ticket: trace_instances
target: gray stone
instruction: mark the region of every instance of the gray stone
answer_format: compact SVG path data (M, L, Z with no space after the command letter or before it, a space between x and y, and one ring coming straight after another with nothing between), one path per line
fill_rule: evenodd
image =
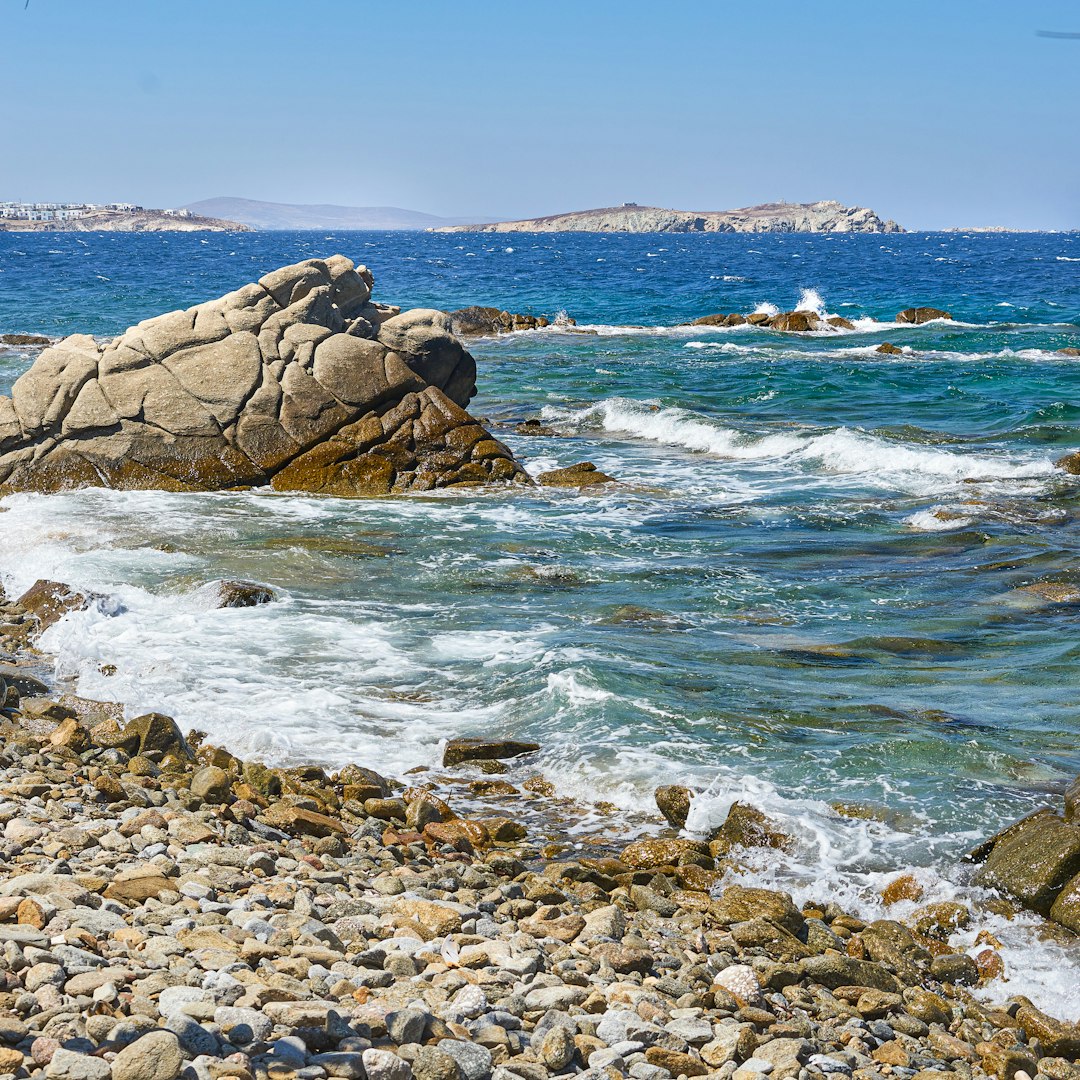
M554 1009L564 1010L581 1003L587 995L586 991L580 987L565 985L547 987L539 987L528 992L525 996L525 1003L527 1008L532 1011Z
M214 1021L234 1044L245 1044L255 1041L261 1041L268 1038L273 1028L273 1020L261 1011L251 1008L222 1006L214 1010Z
M50 1080L109 1080L111 1073L110 1064L103 1059L61 1048L56 1050L45 1070L45 1076Z
M329 1076L346 1078L344 1080L365 1080L365 1069L361 1052L332 1052L315 1055L310 1061L311 1065L324 1069Z
M462 1080L489 1080L492 1070L492 1058L490 1050L479 1044L448 1039L441 1039L436 1047L450 1056L457 1064Z
M622 1073L626 1068L626 1064L621 1055L613 1048L603 1048L592 1052L588 1058L588 1068L599 1070L610 1067Z
M0 1041L10 1045L17 1044L27 1037L29 1030L28 1025L19 1019L12 1017L0 1017Z
M405 1008L387 1014L385 1020L387 1031L392 1041L399 1045L422 1042L430 1018L429 1014L415 1008Z
M665 1030L690 1044L700 1046L713 1039L713 1030L710 1021L703 1019L676 1019L663 1026Z
M217 1036L194 1019L182 1012L174 1012L164 1022L164 1028L175 1034L185 1055L189 1057L204 1055L214 1056L218 1054L219 1044Z
M610 1047L624 1041L634 1041L649 1045L655 1042L662 1029L644 1020L635 1012L623 1009L608 1010L596 1027L596 1036Z
M628 1070L628 1075L634 1078L634 1080L668 1080L670 1077L668 1070L650 1064L646 1061L639 1061L630 1066Z
M455 1058L441 1049L431 1046L423 1046L416 1055L412 1062L412 1071L416 1080L462 1080L460 1072Z

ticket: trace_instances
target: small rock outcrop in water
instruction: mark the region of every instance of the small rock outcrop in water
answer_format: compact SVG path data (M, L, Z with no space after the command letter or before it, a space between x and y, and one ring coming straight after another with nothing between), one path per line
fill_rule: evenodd
M272 602L276 597L273 589L265 585L247 581L227 580L213 583L209 591L218 608L242 608L258 606Z
M592 462L583 462L571 466L542 473L537 478L537 482L543 486L560 487L575 487L580 488L606 484L616 482L615 478L598 470Z
M449 313L451 329L458 336L480 336L504 334L518 331L545 328L552 324L547 318L513 313L493 307L472 306ZM568 318L560 319L560 324L571 326L576 325L575 320Z
M51 339L46 336L38 334L10 333L8 334L0 334L0 345L21 346L45 346L51 343Z
M444 750L443 761L444 766L453 766L464 762L505 760L538 751L540 747L538 743L512 740L500 740L470 737L460 737L449 740Z
M1060 814L1048 807L1041 808L1007 827L972 851L968 859L982 864L974 879L976 884L998 890L1024 906L1080 934L1080 777L1065 792L1063 810Z
M952 320L953 316L947 311L931 307L916 307L906 309L898 313L895 322L916 325L935 320Z
M1057 467L1062 469L1072 475L1080 475L1080 451L1074 451L1057 459L1055 463Z
M832 316L824 317L815 311L805 310L797 310L773 314L757 312L746 315L735 313L717 313L701 317L685 325L734 327L746 324L786 332L809 332L823 330L856 330L855 324L841 316Z
M371 303L371 272L338 255L285 267L219 299L147 320L104 345L87 335L74 335L45 350L0 403L0 494L21 491L46 492L88 486L182 491L244 488L269 484L277 490L360 496L495 481L529 482L509 451L463 410L475 392L475 362L454 336L447 315L427 308L408 311Z

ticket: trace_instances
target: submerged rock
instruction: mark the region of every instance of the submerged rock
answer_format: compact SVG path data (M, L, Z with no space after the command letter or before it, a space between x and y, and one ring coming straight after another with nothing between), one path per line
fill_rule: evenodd
M268 586L246 581L221 581L213 584L211 591L219 608L240 608L256 606L272 602L275 598L274 590Z
M535 752L540 749L540 745L534 742L463 737L450 739L444 749L443 766L451 766L465 762L476 761L504 760Z
M792 839L785 834L761 811L744 803L736 802L731 805L725 822L713 833L709 846L712 854L717 857L721 857L740 847L769 847L783 850L792 847Z
M592 462L582 462L571 466L543 473L538 476L536 481L543 486L564 487L576 487L580 488L616 482L614 478L598 470Z
M341 255L281 268L221 298L144 321L104 345L87 335L74 335L45 350L0 403L0 495L16 491L48 492L89 486L180 491L230 489L269 484L277 490L359 496L495 481L530 482L507 449L464 411L475 390L475 362L454 336L448 315L424 308L405 312L371 302L372 274Z
M84 609L91 601L91 597L73 590L63 583L45 580L38 580L16 601L20 606L37 617L40 628L44 630L60 620L66 614Z
M514 429L514 432L519 435L542 437L557 437L559 434L556 430L544 424L537 418L530 418L517 425Z
M896 317L896 322L916 325L937 319L952 320L953 316L947 311L931 307L912 307L899 312Z

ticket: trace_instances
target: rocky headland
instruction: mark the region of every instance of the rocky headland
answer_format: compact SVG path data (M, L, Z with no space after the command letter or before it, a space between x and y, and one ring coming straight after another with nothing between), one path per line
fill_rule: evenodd
M240 222L191 214L171 214L161 210L143 209L130 211L101 209L86 212L80 216L58 220L29 220L0 218L0 232L89 232L98 231L121 232L251 232L251 227Z
M666 209L628 204L618 207L579 211L524 220L450 226L433 230L439 232L561 232L565 231L655 233L737 232L748 233L775 232L836 232L895 233L905 231L892 220L883 220L871 209L860 207L849 207L832 200L805 204L773 203L733 210L696 212Z
M180 491L230 489L269 485L275 490L361 496L497 481L530 482L509 451L464 410L475 392L476 362L455 337L447 314L429 309L406 310L371 302L372 273L340 255L287 266L219 299L146 320L109 342L75 334L44 350L0 402L0 495L20 491L46 492L89 486Z
M741 883L740 869L750 852L784 849L793 842L758 810L739 802L710 837L692 837L684 829L694 794L678 785L658 789L653 835L628 843L612 828L566 835L581 811L536 774L536 744L460 738L446 745L442 766L391 779L366 762L330 774L317 766L278 768L240 759L159 713L126 718L119 706L77 698L48 683L48 661L33 646L39 631L91 599L42 581L16 602L0 601L2 744L0 748L0 1075L47 1080L544 1080L550 1077L657 1080L704 1076L727 1080L1073 1080L1080 1075L1080 1028L1049 1017L1022 997L991 1005L972 993L1004 972L991 937L974 958L949 942L972 916L962 903L923 903L903 919L861 920L825 896L800 908L786 894ZM917 882L900 877L885 890L887 902L919 899ZM223 602L249 604L267 599L242 588L221 590Z

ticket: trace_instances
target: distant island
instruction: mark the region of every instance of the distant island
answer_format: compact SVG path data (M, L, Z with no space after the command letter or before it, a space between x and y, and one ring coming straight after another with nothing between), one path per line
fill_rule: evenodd
M396 207L357 207L328 204L286 204L231 197L218 197L187 204L186 209L194 213L238 221L259 230L355 230L359 231L428 230L461 224L469 219L448 218Z
M859 207L847 207L836 201L820 201L806 204L772 203L733 210L700 212L665 209L629 203L617 207L580 211L525 220L446 226L433 230L440 232L557 232L570 231L593 232L672 233L728 232L900 233L906 231L892 220L883 220L871 209Z
M56 231L73 232L106 231L131 232L186 232L205 231L220 232L251 231L248 225L236 221L198 215L187 209L149 209L129 203L96 204L82 203L28 203L4 202L0 205L0 232Z

